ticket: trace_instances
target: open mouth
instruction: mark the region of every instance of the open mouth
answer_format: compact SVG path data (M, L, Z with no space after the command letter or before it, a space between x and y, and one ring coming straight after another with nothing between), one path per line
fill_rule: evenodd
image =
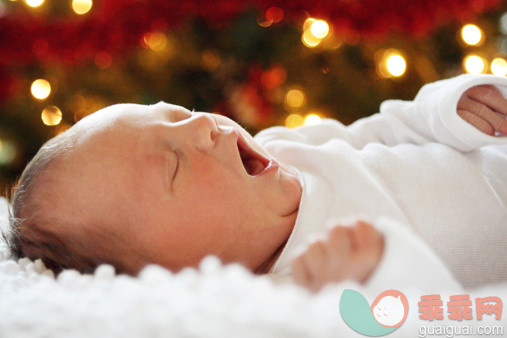
M246 172L251 176L256 176L263 172L268 166L270 162L270 160L264 157L251 148L241 136L237 138L237 143L241 160Z

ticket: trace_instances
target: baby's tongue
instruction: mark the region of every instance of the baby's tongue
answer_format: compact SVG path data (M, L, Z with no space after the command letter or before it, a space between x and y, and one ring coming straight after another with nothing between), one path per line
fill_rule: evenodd
M258 160L256 159L250 158L243 161L244 166L246 170L249 175L254 176L260 173L264 168L263 164Z

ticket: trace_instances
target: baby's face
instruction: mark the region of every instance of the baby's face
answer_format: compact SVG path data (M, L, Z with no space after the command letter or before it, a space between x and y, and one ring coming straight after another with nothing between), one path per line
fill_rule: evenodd
M87 117L74 126L76 134L76 146L70 156L70 164L63 169L70 177L61 198L65 199L80 196L73 208L86 219L86 227L107 224L107 229L93 229L103 234L106 241L109 235L113 246L116 240L124 247L115 251L131 263L130 269L134 271L146 263L156 263L174 270L196 265L207 254L216 254L225 262L239 262L253 270L264 262L289 235L296 218L302 189L293 172L274 160L249 134L233 121L220 115L191 112L181 107L161 102L151 106L124 104L109 107Z

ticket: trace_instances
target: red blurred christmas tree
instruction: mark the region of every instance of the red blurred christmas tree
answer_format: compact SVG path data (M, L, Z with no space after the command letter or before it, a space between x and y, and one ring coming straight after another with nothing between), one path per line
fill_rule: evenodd
M0 183L5 186L15 178L44 141L101 107L120 102L153 103L162 100L197 110L219 112L235 119L253 132L277 124L298 124L309 114L337 118L346 123L376 112L381 101L391 98L411 99L422 84L464 72L463 63L469 53L475 53L479 58L469 60L469 71L479 71L481 61L485 72L495 71L501 74L506 67L504 58L507 51L507 16L502 16L507 5L499 0L381 1L377 0L303 1L251 1L227 0L216 2L190 0L184 1L156 0L75 0L71 2L50 0L11 0L0 3ZM471 39L468 44L463 41L461 30L466 23L475 23L463 37ZM46 83L32 86L36 79L45 79ZM44 93L48 82L50 86L49 94Z

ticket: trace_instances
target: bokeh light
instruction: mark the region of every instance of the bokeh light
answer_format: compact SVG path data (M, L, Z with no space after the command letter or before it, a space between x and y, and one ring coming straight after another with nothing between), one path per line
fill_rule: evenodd
M44 2L44 0L25 0L25 1L28 6L33 8L41 6Z
M143 42L144 42L143 46L151 49L155 51L161 51L165 49L167 45L167 38L165 34L159 31L154 31L144 34L142 43Z
M92 6L93 5L92 0L73 0L72 3L72 8L75 13L79 15L81 15L85 14L91 10Z
M303 43L306 47L313 48L319 45L322 40L314 36L309 29L303 32L301 39Z
M304 21L303 26L303 31L305 31L310 30L311 26L316 20L315 18L310 18L312 17L308 18Z
M495 58L491 63L491 70L492 74L499 76L506 76L507 74L507 62L505 59L501 58Z
M285 101L287 105L288 106L294 108L298 108L304 105L306 101L306 99L305 95L301 90L297 89L290 89L286 94Z
M310 28L310 32L317 38L322 39L326 37L328 35L329 31L329 25L323 20L316 20L311 24Z
M0 165L8 165L12 163L16 157L17 151L16 147L14 143L7 139L0 141L1 146L0 149Z
M322 41L330 32L330 28L327 22L323 20L318 20L314 18L309 18L304 21L303 27L303 33L301 37L302 42L306 47L313 48L319 45Z
M482 40L483 36L482 31L479 27L473 24L468 24L464 26L463 27L461 31L461 36L464 42L469 45L475 45L479 44Z
M386 66L388 71L392 76L397 77L401 76L405 73L406 69L406 62L402 55L398 54L393 54L388 57L386 61Z
M305 120L302 115L296 114L290 114L286 117L285 122L285 126L292 129L293 128L295 128L304 124Z
M484 72L486 67L486 63L484 59L481 57L477 55L473 54L466 56L463 62L464 69L469 73L472 74L479 74Z
M314 113L313 113L306 115L306 116L304 120L304 125L307 126L319 124L321 121L321 117L318 115Z
M94 61L98 68L103 69L105 69L111 66L113 59L110 53L106 52L100 52L95 55Z
M273 23L277 23L281 21L284 17L284 13L283 10L278 7L272 6L274 7L270 7L266 12L266 19L271 22Z
M404 57L401 52L395 49L390 49L383 51L379 51L375 57L378 63L377 68L378 73L383 77L388 78L397 77L401 77L406 71L407 67L407 63Z
M36 99L43 100L47 98L50 95L51 91L51 86L50 84L47 80L43 79L37 79L32 83L31 88L31 93Z
M261 82L264 87L271 90L277 87L283 83L286 79L286 72L284 68L280 66L274 66L268 70L264 71L261 76Z
M502 33L506 35L507 35L507 12L501 16L501 17L499 21L499 28Z
M57 125L61 122L62 118L62 113L60 109L58 107L54 106L48 106L42 111L41 118L44 124L48 126L53 126Z

